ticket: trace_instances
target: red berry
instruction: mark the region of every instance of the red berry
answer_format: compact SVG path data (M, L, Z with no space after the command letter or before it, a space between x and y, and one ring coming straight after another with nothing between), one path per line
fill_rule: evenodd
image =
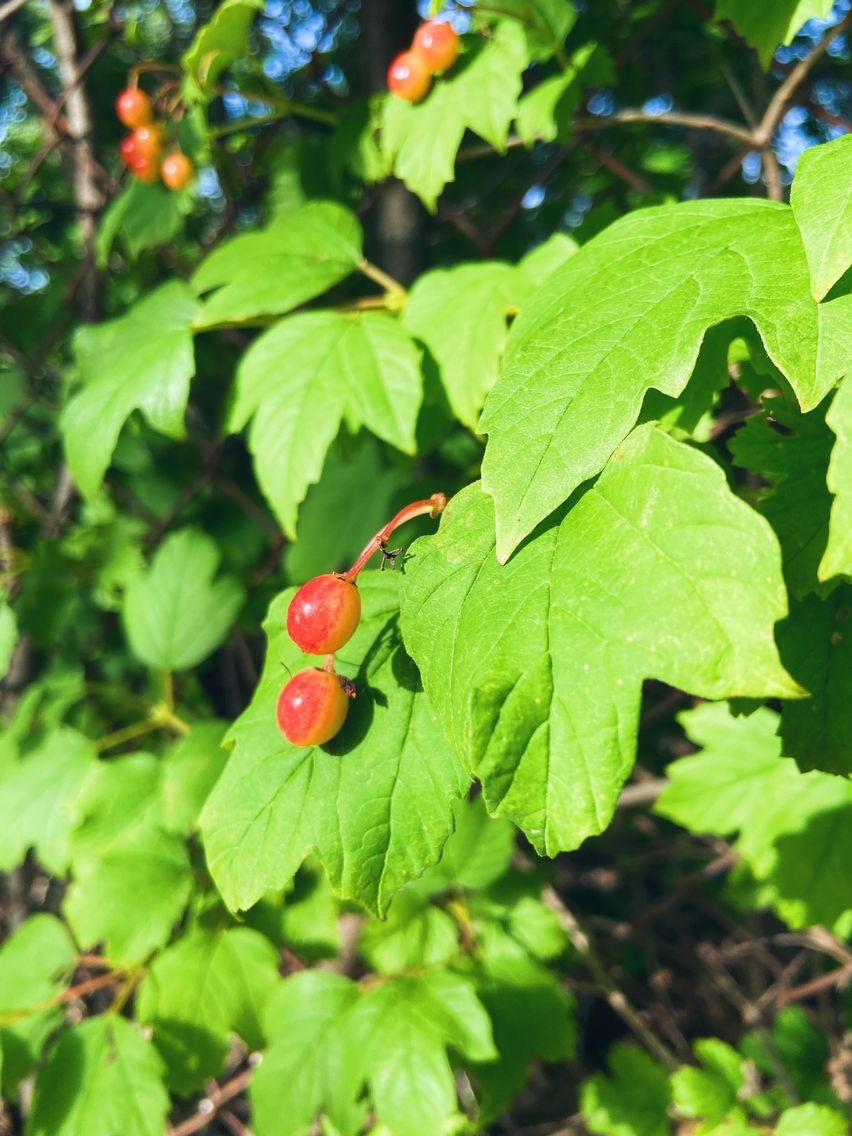
M152 117L152 108L150 99L140 88L132 87L122 90L116 100L115 108L118 119L127 127L134 128L150 124Z
M122 139L119 148L120 157L124 163L137 178L147 183L151 183L156 180L159 174L159 159L155 156L149 156L139 151L137 136L138 132L134 132Z
M164 140L164 129L158 124L153 124L136 128L131 136L136 157L140 159L150 159L159 158L162 151Z
M350 639L359 622L361 610L360 594L354 584L338 575L327 574L315 577L300 587L290 603L287 614L287 631L293 641L307 654L320 655L335 652Z
M141 181L148 184L152 184L157 181L159 174L159 160L156 158L147 158L143 157L138 159L131 168L132 173Z
M441 74L450 68L457 58L459 50L459 37L449 23L438 21L428 21L421 24L414 35L412 49L421 56L430 71L434 74Z
M160 170L160 175L167 188L173 191L177 191L186 187L193 178L195 173L195 168L191 160L179 150L166 156L163 160Z
M299 746L322 745L337 734L345 721L349 704L346 681L334 673L318 668L306 668L293 676L283 689L277 702L277 721L282 734L293 744Z
M387 75L388 89L395 95L404 100L413 103L421 101L429 91L431 79L426 61L418 52L412 50L400 54L391 62Z

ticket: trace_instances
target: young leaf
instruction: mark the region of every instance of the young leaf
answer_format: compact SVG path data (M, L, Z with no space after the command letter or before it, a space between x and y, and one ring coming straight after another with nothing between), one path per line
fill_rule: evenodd
M609 1074L595 1074L584 1082L581 1089L581 1112L589 1131L599 1136L669 1136L672 1129L667 1113L671 1098L667 1074L664 1068L648 1054L635 1046L618 1043L612 1047L608 1057Z
M813 1103L806 1103L784 1111L779 1118L774 1136L845 1136L848 1132L848 1119L833 1109Z
M41 1010L36 1009L57 995L70 977L76 963L77 951L65 926L52 915L37 914L29 917L10 935L0 949L0 1049L3 1055L2 1074L2 1095L7 1099L16 1099L18 1085L37 1062L46 1041L63 1019L63 1010L59 1005Z
M88 1019L62 1034L36 1080L32 1110L27 1122L26 1136L105 1136L120 1131L123 1136L162 1136L170 1101L161 1080L161 1063L154 1048L129 1021L115 1014L105 1014Z
M194 368L192 325L200 306L184 283L173 280L137 303L122 317L103 324L80 327L74 339L74 347L84 386L69 402L60 420L68 464L81 492L88 498L95 496L111 460L122 426L133 411L139 409L153 428L175 439L184 436L183 418Z
M835 495L830 515L828 541L818 570L821 581L841 574L852 578L852 377L848 376L838 388L826 417L826 422L836 436L829 463L827 475L828 489Z
M190 99L209 99L213 97L213 88L222 72L236 59L247 52L249 34L256 12L263 7L262 0L224 0L207 23L201 26L191 45L182 58L182 64L186 74L183 94Z
M706 1122L708 1133L716 1125L731 1114L741 1114L738 1104L738 1094L745 1082L742 1055L718 1038L699 1039L694 1044L694 1051L703 1068L684 1066L674 1072L671 1077L672 1099L678 1110L685 1116L700 1119Z
M485 396L497 379L499 359L506 339L508 310L517 304L518 294L515 271L507 264L494 261L481 264L462 264L448 270L435 270L418 277L402 315L405 328L424 343L436 360L449 403L459 420L472 429L476 426Z
M202 263L192 278L192 285L199 294L214 291L206 300L195 326L203 328L222 322L238 322L259 315L284 313L321 294L356 270L361 260L362 233L357 218L343 207L330 202L312 201L294 212L277 217L267 228L237 236L215 248Z
M852 197L848 192L852 177L852 136L847 135L826 144L806 150L799 161L791 192L790 202L801 233L811 274L814 299L821 300L852 264Z
M438 966L449 961L459 950L458 930L452 918L416 890L403 890L391 904L386 921L372 920L364 925L358 942L359 952L371 968L381 973L392 974L420 968Z
M125 594L122 615L131 649L136 657L150 667L184 671L207 657L224 639L244 600L244 588L234 579L225 575L214 578L221 558L213 540L200 530L184 529L169 535L159 547L148 570L131 579Z
M799 232L788 207L760 200L713 200L646 209L625 216L587 244L546 282L532 302L522 309L509 337L503 372L488 397L479 428L490 436L482 468L484 489L495 499L499 558L504 562L519 543L584 481L596 474L636 423L646 391L653 387L673 397L687 386L707 327L742 314L755 322L770 357L789 378L804 409L815 407L829 388L819 390L815 381L818 321Z
M227 1055L229 1035L236 1034L251 1048L261 1047L265 1036L260 1021L279 981L277 951L265 936L244 927L221 931L194 930L155 959L140 988L135 1011L140 1022L152 1024L154 1041L168 1067L170 1087L182 1095L202 1087L206 1078L219 1075Z
M245 908L291 879L311 848L316 848L335 889L383 915L397 889L436 861L453 825L452 803L467 787L456 757L447 744L422 693L416 669L401 647L397 626L399 576L375 572L359 577L364 613L358 630L335 659L338 669L354 678L357 693L341 733L323 747L293 747L282 737L276 722L276 701L290 670L306 665L285 631L285 613L293 592L285 592L273 602L264 626L269 640L265 669L251 704L227 736L234 748L224 772L205 806L201 823L208 864L225 901L232 909Z
M515 831L511 823L501 818L493 818L488 815L481 797L472 801L460 800L454 804L455 828L444 847L440 861L429 870L424 880L431 890L471 889L484 889L500 878L508 868L514 848Z
M238 431L253 417L248 443L254 456L258 481L290 539L295 537L297 508L309 485L319 480L325 456L344 419L353 428L363 425L385 441L408 453L414 452L414 429L423 394L417 347L395 319L380 313L351 314L316 311L284 319L260 337L244 355L237 376L236 399L229 420L229 430Z
M179 233L190 206L189 194L170 191L162 183L146 184L133 177L121 193L116 196L105 211L99 227L96 243L98 267L107 268L110 251L117 237L121 236L131 259L136 259L143 250L166 244Z
M451 501L437 536L416 542L407 561L402 611L404 640L420 668L428 698L469 771L481 780L488 810L514 819L541 854L572 848L608 825L621 785L632 767L641 679L652 676L704 697L794 695L797 689L780 665L771 633L787 608L777 547L768 525L730 492L719 466L699 453L648 426L637 429L612 459L595 485L530 541L502 568L495 558L491 501L473 485Z
M775 50L779 45L790 43L803 24L812 17L826 18L832 6L832 0L716 0L715 17L718 21L729 20L744 39L757 49L762 66L767 70Z

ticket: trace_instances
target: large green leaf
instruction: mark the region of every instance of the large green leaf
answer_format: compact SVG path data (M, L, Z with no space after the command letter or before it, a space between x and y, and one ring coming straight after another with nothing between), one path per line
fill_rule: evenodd
M338 670L354 678L357 693L342 732L324 747L293 747L281 736L276 723L276 701L291 668L298 669L305 662L285 632L285 613L293 592L284 592L273 603L264 626L269 640L264 671L252 702L230 731L233 753L202 814L202 830L210 871L230 908L248 908L272 888L280 888L291 879L311 848L316 848L336 889L383 914L395 892L436 860L453 824L452 802L464 792L465 778L421 691L416 669L401 647L397 627L399 576L374 572L359 577L364 614L358 631L337 657Z
M188 669L204 659L222 642L231 626L244 599L244 590L234 578L215 575L221 558L213 540L200 530L184 529L169 535L159 547L148 570L134 577L125 591L122 615L131 649L137 658L151 667L175 670Z
M483 465L483 484L496 503L499 556L502 560L583 481L595 475L636 422L647 391L653 387L672 397L681 394L692 373L706 329L734 316L746 315L755 322L771 360L788 376L805 410L816 405L838 377L822 390L816 380L818 320L801 239L789 207L759 200L712 200L652 208L627 215L588 243L544 284L533 301L524 307L510 334L503 373L487 399L480 426L490 436Z
M775 1136L845 1136L848 1132L848 1119L835 1110L809 1102L787 1110L780 1116L775 1132Z
M741 833L734 846L757 879L768 883L765 894L786 921L795 927L834 922L852 907L852 881L847 867L852 857L852 783L843 778L820 772L801 773L792 760L781 758L781 743L777 736L778 716L767 708L735 720L725 705L704 705L680 716L690 737L704 748L700 754L677 760L666 769L670 782L656 803L656 811L695 832L728 836L737 829Z
M384 111L381 142L384 153L393 161L395 174L434 211L437 198L446 184L453 180L456 153L468 127L499 151L504 149L522 86L521 77L528 61L527 45L521 25L513 20L504 20L497 27L492 38L482 41L450 72L436 81L429 95L421 103L413 104L391 95L387 98Z
M6 675L18 637L16 616L14 612L0 592L0 680Z
M62 416L61 426L68 463L81 492L89 498L97 492L114 451L123 424L134 410L139 409L153 428L175 439L184 436L183 418L194 368L192 325L200 306L185 284L173 280L134 305L125 315L107 323L81 327L74 338L74 347L84 387L71 399Z
M76 820L76 807L87 776L96 765L95 751L89 739L66 727L58 727L36 747L5 768L0 776L0 814L4 819L0 831L0 870L9 871L19 864L29 847L35 850L38 861L53 874L62 875L67 868L69 835Z
M182 229L185 216L191 206L191 194L168 190L162 183L148 184L132 177L123 191L113 199L103 216L98 231L96 246L98 266L104 269L108 264L110 251L117 237L121 237L131 258L135 259L146 249L166 244Z
M155 959L140 989L135 1011L139 1021L153 1025L153 1038L166 1063L171 1087L183 1095L203 1086L205 1078L219 1075L227 1055L230 1034L238 1034L250 1048L261 1047L265 1036L260 1021L279 981L277 952L267 938L247 928L234 928L224 931L194 930Z
M790 199L796 221L801 231L806 254L810 267L814 297L820 301L852 265L852 197L848 189L852 181L852 136L847 135L830 143L805 150L798 163Z
M227 756L221 744L226 727L226 723L216 720L193 724L192 729L165 754L162 763L161 789L163 826L171 831L189 833L195 830L201 810L224 766Z
M419 665L427 695L468 770L481 780L487 806L519 823L539 852L551 855L605 829L621 786L632 766L642 679L652 676L703 697L795 695L797 689L778 662L772 627L787 611L777 545L768 524L731 493L717 464L648 425L636 430L612 458L596 484L531 539L504 568L495 559L493 510L489 498L473 485L451 500L437 536L415 542L406 565L402 625L406 645Z
M827 484L834 497L830 515L828 541L818 569L820 578L825 579L838 575L852 576L852 377L847 377L838 388L826 417L826 422L836 436L827 471Z
M744 39L757 49L763 67L768 68L775 50L780 45L790 43L803 24L811 18L825 18L831 9L833 0L715 0L715 19L720 20L729 20Z
M236 397L229 421L230 430L239 431L252 416L249 440L259 482L288 536L295 538L297 508L309 485L319 480L326 454L344 419L353 429L362 425L387 442L408 453L414 452L414 431L423 392L418 349L396 319L380 313L345 314L331 311L316 311L284 319L260 337L244 355L238 371Z
M590 1131L598 1136L669 1136L671 1129L668 1113L671 1097L666 1070L648 1054L634 1046L619 1043L613 1046L608 1057L609 1074L595 1074L583 1083L581 1091L581 1109L584 1120Z
M115 1014L103 1014L88 1019L62 1034L36 1080L32 1109L25 1130L26 1136L138 1136L162 1136L170 1101L161 1080L161 1063L154 1048L129 1021Z
M20 1082L38 1061L45 1042L63 1018L63 1010L59 1005L35 1011L59 993L72 974L77 958L77 951L66 927L55 917L45 914L37 914L29 917L8 937L0 949L0 1046L3 1058L2 1073L3 1097L14 1100Z
M214 249L195 272L191 283L199 294L216 290L205 302L195 326L202 328L222 322L238 322L259 315L284 313L321 294L356 270L361 260L362 233L358 219L349 211L333 202L312 201L291 213L279 216L266 228L234 237Z
M140 963L153 949L164 945L187 902L192 882L189 858L183 839L161 827L160 768L157 758L141 752L102 763L88 780L79 808L82 820L71 837L72 882L66 893L63 910L83 949L104 942L106 956L116 963Z
M262 0L225 0L214 13L211 19L201 26L188 50L184 54L182 62L186 75L184 95L191 98L211 98L218 78L224 69L248 51L248 37L256 12L264 7Z

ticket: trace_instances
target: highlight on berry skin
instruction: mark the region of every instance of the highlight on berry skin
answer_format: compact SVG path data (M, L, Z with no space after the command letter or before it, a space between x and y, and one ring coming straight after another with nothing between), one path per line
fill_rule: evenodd
M284 737L295 746L319 746L332 739L341 730L347 715L350 697L355 693L350 683L329 669L310 667L299 672L290 679L279 695L277 706L277 723Z
M431 20L421 24L414 35L412 50L419 54L433 74L442 74L450 68L458 56L460 43L458 35L449 23L441 21Z
M431 85L431 77L429 67L424 58L417 51L411 50L397 55L391 63L387 75L387 84L390 92L400 98L411 103L420 102L427 94Z
M150 124L152 120L152 104L148 96L139 87L128 87L121 91L116 99L115 108L117 117L122 124L132 129Z
M292 599L287 611L287 631L294 643L307 654L322 655L337 651L352 637L359 623L361 612L361 598L356 585L336 574L325 574L313 578L300 587Z

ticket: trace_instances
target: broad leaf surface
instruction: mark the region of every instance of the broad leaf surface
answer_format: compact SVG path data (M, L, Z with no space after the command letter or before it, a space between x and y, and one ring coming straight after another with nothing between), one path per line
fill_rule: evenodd
M344 419L353 430L362 425L390 444L410 454L415 449L414 431L422 396L418 349L396 319L382 313L346 314L321 310L284 319L260 337L243 356L237 375L236 397L228 427L237 432L253 417L248 437L259 483L290 539L295 537L296 513L309 485L319 480L326 454Z
M684 1066L672 1073L671 1084L673 1103L681 1114L703 1120L711 1131L714 1126L733 1113L736 1117L738 1110L738 1095L745 1082L742 1055L719 1038L698 1039L694 1044L695 1054L702 1067Z
M61 425L67 458L73 476L84 496L92 497L98 490L115 448L122 426L134 410L139 409L153 428L175 439L184 435L183 417L195 368L191 328L200 306L184 283L173 280L137 303L124 315L105 324L81 326L73 342L84 387L70 400L62 416Z
M636 422L647 390L653 387L674 398L683 391L694 368L706 329L727 319L744 314L755 322L771 360L788 376L805 410L815 405L818 320L801 239L790 208L761 200L713 200L650 208L627 215L592 240L546 282L532 302L523 308L510 333L503 372L487 399L479 428L490 436L483 464L483 485L496 502L499 557L504 561L524 538L583 482L597 473Z
M198 293L206 293L216 289L206 300L197 322L199 329L223 322L238 322L259 315L284 313L321 294L356 270L361 259L361 228L354 214L331 202L314 201L291 213L279 216L267 228L234 237L213 250L195 272L191 283Z
M680 716L689 736L704 747L702 753L673 762L667 770L670 783L656 803L656 811L695 832L729 836L733 830L741 830L735 845L757 879L768 883L768 896L783 918L796 928L822 922L831 925L852 906L852 888L848 868L852 852L852 784L845 779L821 772L801 773L791 759L782 759L777 715L765 708L748 717L732 718L725 705L706 705Z
M3 1097L8 1100L16 1099L18 1083L28 1075L40 1056L43 1045L63 1019L63 1008L56 1006L31 1013L26 1013L56 996L70 978L77 961L77 950L66 927L55 917L45 914L35 914L26 919L6 940L0 948L0 1045L3 1057L2 1073Z
M536 59L547 59L561 48L576 19L576 11L569 0L507 0L494 8L500 18L510 16L519 21L524 29L532 57ZM480 11L475 12L475 16L487 21L492 18L489 6L483 5Z
M852 576L852 377L847 376L838 389L826 417L826 422L837 437L832 450L827 473L828 488L834 495L830 516L828 540L823 557L819 565L819 578L824 579L839 575Z
M90 741L72 729L59 727L48 735L42 743L5 767L0 775L0 816L4 817L0 830L0 870L9 871L22 861L27 850L32 847L39 862L53 874L62 875L67 868L69 835L76 819L76 807L87 776L96 764L95 751Z
M450 406L458 419L470 428L475 428L486 395L497 379L499 361L506 339L508 310L517 303L519 291L515 269L497 261L480 264L464 264L445 270L437 270L421 275L412 289L402 318L407 330L423 342L437 362Z
M148 570L131 579L125 594L122 615L131 650L138 659L151 667L184 671L207 657L224 639L244 599L243 587L232 577L216 576L220 557L214 541L201 530L185 529L169 535L159 547Z
M267 938L247 928L234 928L224 931L195 930L156 957L140 988L135 1011L139 1021L153 1025L153 1038L167 1065L170 1086L183 1095L202 1087L206 1078L220 1075L227 1054L230 1034L237 1034L251 1048L261 1047L265 1037L260 1021L279 981L277 952Z
M89 1019L62 1034L36 1080L32 1111L27 1119L26 1136L136 1136L162 1136L169 1107L169 1099L161 1079L162 1066L155 1049L129 1021L115 1014L103 1014Z
M583 1083L581 1091L581 1109L584 1121L590 1131L598 1136L669 1136L672 1127L666 1113L672 1100L666 1070L646 1052L634 1046L618 1043L611 1050L608 1057L609 1074L595 1074Z
M131 258L136 259L143 250L166 244L182 230L185 216L191 206L191 196L187 193L171 191L160 183L148 184L132 178L121 193L114 198L104 213L98 231L96 247L99 268L106 268L109 262L109 254L117 238L120 238Z
M383 914L396 890L436 861L453 825L452 805L467 785L457 759L443 736L421 689L416 669L403 650L397 629L399 576L375 572L359 577L364 616L357 632L336 657L337 670L353 678L358 689L342 731L323 747L293 747L282 736L276 723L276 702L289 674L306 663L285 632L285 617L292 590L274 600L264 626L269 640L265 668L251 704L227 735L234 751L202 814L202 831L210 870L229 908L249 908L268 891L289 882L309 851L315 847L336 890Z
M572 848L606 826L633 761L641 681L650 676L704 697L791 695L797 690L781 666L772 637L774 625L787 611L777 546L768 525L729 491L721 469L700 453L647 426L637 429L618 451L592 489L535 535L504 568L495 560L493 511L490 500L473 485L451 501L437 536L416 542L406 568L403 609L404 641L419 665L427 695L468 770L481 780L488 809L514 819L542 854Z
M489 817L480 796L473 801L459 800L454 807L456 819L454 832L445 845L440 861L427 874L423 882L431 890L469 889L473 890L484 889L501 877L509 866L515 843L514 827L506 819Z
M764 69L768 68L776 48L780 45L790 43L803 24L811 18L825 18L831 9L833 0L715 0L715 16L717 20L728 20L748 43L756 48Z
M455 158L466 129L472 130L497 150L504 149L522 85L521 77L528 61L526 40L521 25L512 19L499 23L493 37L478 44L447 73L434 83L431 91L422 102L414 105L392 95L387 97L383 118L381 144L384 152L393 163L394 173L434 212L437 199L446 184L454 179Z
M162 764L161 787L163 826L172 831L188 834L196 829L202 808L223 769L227 756L221 744L226 727L224 722L208 721L193 725L189 733L164 755Z
M6 676L18 636L16 618L14 612L0 593L0 679Z
M852 265L852 194L848 191L852 180L852 136L847 135L827 144L806 150L799 159L790 199L796 221L800 229L811 273L814 298L821 300Z
M809 1102L784 1111L779 1118L774 1136L848 1136L848 1119L833 1109Z
M374 920L364 926L358 941L359 953L372 969L380 973L394 974L425 967L435 967L449 962L459 950L458 929L452 917L444 911L430 903L427 897L419 893L419 889L406 889L398 895L390 906L386 920Z
M224 0L207 23L202 25L182 59L187 78L184 88L186 96L200 98L211 98L214 93L213 88L219 76L233 61L247 52L249 34L256 12L263 7L262 0Z
M192 881L189 859L183 839L161 827L160 765L152 755L139 753L102 762L88 781L79 808L82 821L71 837L72 880L65 897L63 910L82 947L87 950L103 940L107 957L118 963L138 963L153 950L165 944L188 899Z

